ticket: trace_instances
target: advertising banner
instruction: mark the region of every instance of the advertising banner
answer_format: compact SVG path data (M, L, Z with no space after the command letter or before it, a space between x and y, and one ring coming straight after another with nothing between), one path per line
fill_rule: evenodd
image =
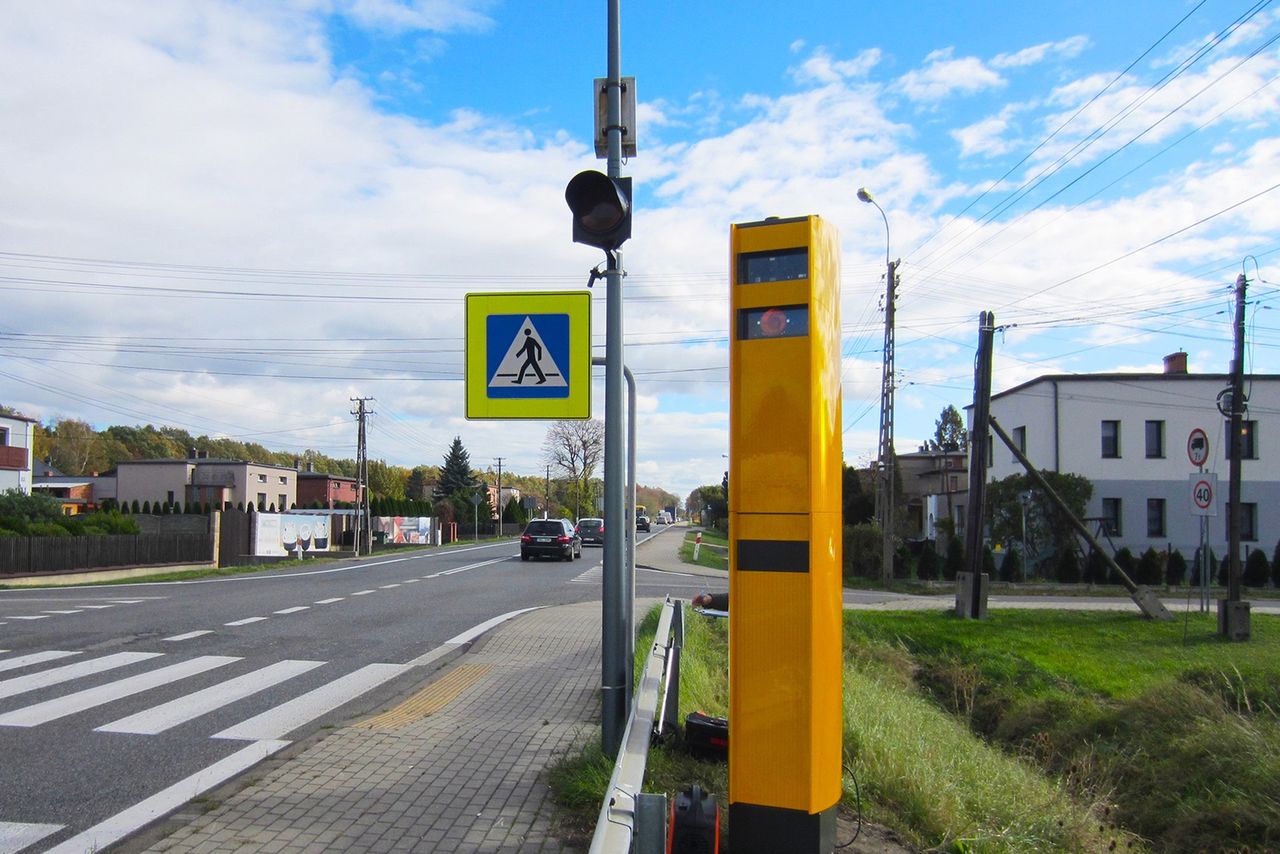
M330 549L330 520L329 516L286 514L254 513L254 554L262 556L290 556L295 557L326 552Z
M372 517L372 531L386 534L385 542L399 544L434 544L434 517Z

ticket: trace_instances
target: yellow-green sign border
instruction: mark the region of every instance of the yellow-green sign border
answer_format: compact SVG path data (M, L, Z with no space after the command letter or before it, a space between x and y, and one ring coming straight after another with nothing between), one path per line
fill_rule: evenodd
M591 293L586 291L558 291L554 292L487 292L467 294L465 300L465 375L466 419L471 420L585 420L591 418ZM534 399L489 398L488 393L487 360L487 318L492 315L547 314L569 314L569 395L564 398Z

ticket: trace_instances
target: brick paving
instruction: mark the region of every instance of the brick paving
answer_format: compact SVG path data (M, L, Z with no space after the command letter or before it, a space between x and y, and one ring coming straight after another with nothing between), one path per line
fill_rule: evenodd
M524 615L493 630L479 646L442 671L433 683L461 666L473 666L475 677L442 707L414 721L346 726L147 849L168 854L243 852L306 854L313 852L568 852L581 851L554 838L552 823L554 812L545 771L558 757L599 735L600 605L596 602L547 608Z

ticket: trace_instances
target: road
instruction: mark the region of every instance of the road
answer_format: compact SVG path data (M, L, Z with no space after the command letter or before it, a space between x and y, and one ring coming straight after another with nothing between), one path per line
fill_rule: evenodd
M177 582L54 589L0 591L0 791L0 854L21 851L85 851L85 830L106 826L129 832L336 722L366 715L413 689L429 675L431 663L506 615L537 607L600 599L600 548L586 548L582 560L520 562L514 539L479 545L352 562L326 562L312 569ZM689 595L701 589L699 579L641 571L638 595Z

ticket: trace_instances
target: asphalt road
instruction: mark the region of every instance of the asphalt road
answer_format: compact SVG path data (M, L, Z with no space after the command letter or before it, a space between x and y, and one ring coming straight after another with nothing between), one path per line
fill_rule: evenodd
M343 563L324 562L313 569L178 582L0 592L0 852L61 850L59 842L103 821L141 822L218 776L226 780L327 725L370 713L424 681L432 658L494 620L524 609L600 599L600 548L587 547L580 561L520 561L514 539L488 544ZM700 578L640 571L638 595L689 595L702 589Z

